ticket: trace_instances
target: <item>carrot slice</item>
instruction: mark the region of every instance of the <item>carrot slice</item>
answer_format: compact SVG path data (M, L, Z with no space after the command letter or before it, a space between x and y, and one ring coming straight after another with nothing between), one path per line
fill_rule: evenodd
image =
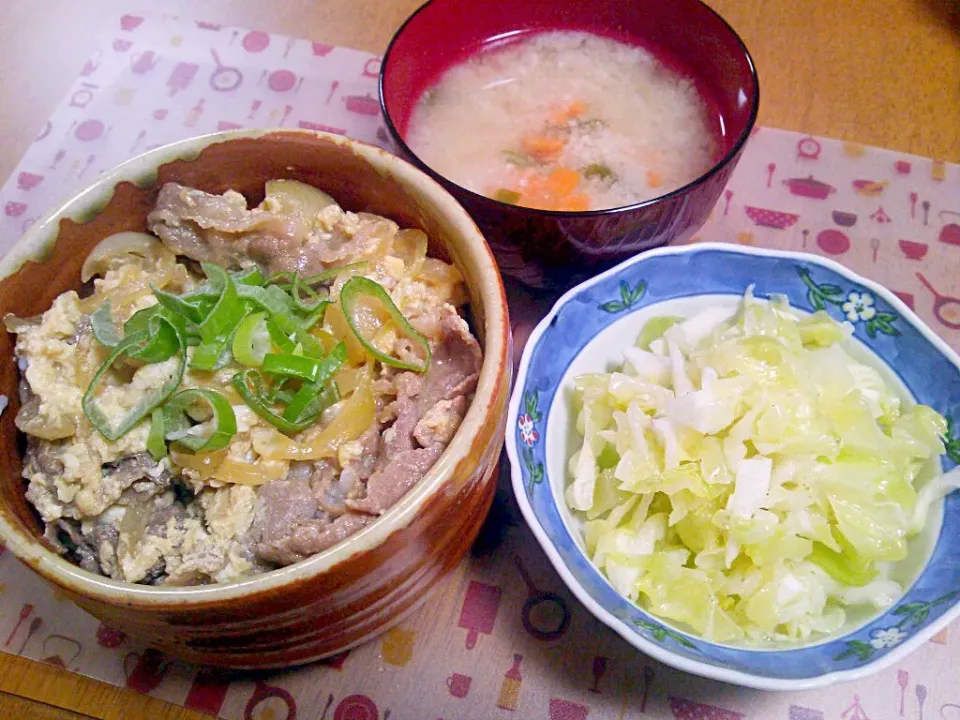
M523 148L526 152L540 160L545 161L553 159L563 150L564 142L558 138L547 136L532 135L523 138L522 143Z
M648 184L652 188L656 188L660 187L663 183L663 178L662 174L658 171L654 170L648 170L646 174Z
M590 209L590 201L589 196L583 193L577 193L565 196L561 201L557 209L570 212L582 212Z
M569 120L579 118L586 112L587 106L584 102L577 100L572 102L565 107L553 113L549 121L554 124L564 124Z
M547 179L546 184L548 190L558 196L565 196L574 192L578 186L580 181L580 175L576 171L566 167L556 167L550 173Z

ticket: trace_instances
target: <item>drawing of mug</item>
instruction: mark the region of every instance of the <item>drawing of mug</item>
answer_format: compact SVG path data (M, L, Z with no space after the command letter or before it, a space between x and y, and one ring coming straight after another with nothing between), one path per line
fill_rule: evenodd
M150 692L160 685L171 662L168 658L158 651L151 648L144 651L142 655L135 652L128 653L125 657L123 663L123 668L126 679L126 687L145 694Z
M379 73L381 64L381 58L377 57L371 57L365 62L363 70L363 76L376 78L379 77Z
M458 698L464 698L468 695L472 681L472 677L458 673L454 673L446 678L445 682L451 695Z
M260 681L256 681L255 688L245 707L243 716L244 720L258 720L269 717L281 720L295 720L297 716L297 706L293 697L286 689L268 685ZM274 707L279 704L285 706L285 713L282 717L274 713ZM261 705L265 707L261 710L257 710ZM264 703L269 703L271 707L267 707Z
M383 637L381 652L384 661L392 665L404 667L413 659L413 647L417 632L396 627L387 631Z

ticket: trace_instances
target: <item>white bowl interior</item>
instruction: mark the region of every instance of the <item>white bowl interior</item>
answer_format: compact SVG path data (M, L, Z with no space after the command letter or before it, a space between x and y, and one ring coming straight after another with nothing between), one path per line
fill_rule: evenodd
M708 307L736 307L741 300L740 295L701 295L674 299L646 306L627 314L603 330L583 348L566 370L548 416L545 441L546 474L554 502L568 530L582 552L587 557L583 542L582 521L571 512L564 499L564 492L569 480L568 461L583 441L575 429L576 416L572 409L572 396L575 378L584 373L609 372L623 365L623 349L632 345L646 322L652 318L660 316L689 317ZM932 555L941 528L943 507L941 502L931 513L923 530L908 542L908 557L892 568L891 575L906 591L920 574ZM876 369L897 392L904 407L914 406L917 402L898 375L868 347L855 338L850 338L843 348L858 360ZM829 636L821 636L810 642L798 643L796 647L808 647L853 632L884 612L863 605L847 609L847 623L837 632ZM659 617L659 622L697 637L691 629ZM809 314L802 310L794 309L799 314ZM778 644L775 649L783 649L786 645Z

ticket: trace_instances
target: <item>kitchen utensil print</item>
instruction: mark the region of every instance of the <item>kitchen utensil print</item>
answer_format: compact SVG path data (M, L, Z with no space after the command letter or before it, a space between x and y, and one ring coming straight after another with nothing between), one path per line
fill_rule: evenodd
M729 213L731 200L732 200L734 194L733 190L727 189L724 192L724 196L725 204L723 214L726 217Z
M514 653L511 667L507 670L502 681L496 707L506 710L511 711L515 711L519 703L519 695L522 683L521 666L523 655Z
M89 155L85 163L79 170L77 174L77 180L82 179L84 176L93 165L96 159L96 155Z
M549 700L549 716L550 720L586 720L590 711L587 706L560 698L554 697Z
M130 57L130 61L131 69L133 73L142 75L147 73L154 69L161 58L155 54L153 50L148 50L141 53L133 53Z
M234 90L242 84L243 80L243 75L240 70L235 67L227 66L222 63L215 48L210 51L216 65L216 69L210 74L209 83L212 89L219 92L229 92Z
M31 621L26 634L23 640L17 650L17 655L22 655L33 637L39 630L43 623L42 617L34 617Z
M262 105L262 101L258 99L252 101L249 116L248 114L247 119L253 120L258 112Z
M929 226L929 211L931 207L931 203L927 200L924 200L920 203L923 210L923 220L924 226Z
M75 91L72 95L69 102L69 106L72 107L83 109L94 99L95 95L93 91L99 89L99 85L88 83L82 83L81 88Z
M193 63L183 62L178 62L173 69L167 80L166 85L170 90L169 94L172 98L180 91L185 89L191 85L199 69L199 65Z
M842 720L870 720L860 703L859 695L854 695L854 699L852 704L842 712L840 716Z
M609 660L607 657L597 655L594 658L591 669L593 677L593 683L592 687L588 688L589 691L598 694L602 693L600 686L601 680L607 671Z
M798 159L815 160L819 159L822 149L821 143L815 138L811 136L807 136L798 141L797 148L797 153Z
M379 102L368 93L362 96L354 95L343 97L347 111L356 114L367 116L375 116L379 115Z
M330 86L330 88L324 104L329 105L333 98L340 84L340 80L333 80Z
M743 720L744 716L742 713L721 708L677 697L669 697L669 703L672 714L676 720Z
M472 682L472 677L459 673L454 672L445 679L445 683L451 696L461 699L465 698L469 693Z
M34 142L39 142L46 138L51 132L53 127L52 122L48 120L45 123L41 131L35 138Z
M366 695L359 694L355 694L343 698L338 704L334 712L333 720L378 720L379 716L379 711L374 701Z
M832 211L831 217L836 225L843 227L851 227L855 226L858 218L857 214L855 213L843 211Z
M23 215L29 207L27 204L17 201L8 201L4 206L4 214L9 217L19 217Z
M231 121L223 120L219 120L216 125L216 131L226 131L240 129L244 128L242 124Z
M915 310L915 298L913 294L905 292L897 291L892 291L896 296L908 306L911 310Z
M870 244L872 255L872 262L876 264L878 257L878 253L880 246L880 239L875 237L871 239Z
M113 41L112 46L114 51L120 53L125 53L133 46L133 42L125 39L118 38Z
M284 127L287 120L294 110L293 106L288 104L284 108L283 113L278 123L278 127Z
M811 175L806 178L790 178L782 182L787 186L790 194L801 197L818 200L825 200L832 194L836 192L836 188L829 184L815 179Z
M74 130L74 136L79 140L83 142L91 142L108 136L112 128L106 128L103 122L97 119L88 119L79 123Z
M917 192L910 192L909 197L910 207L910 211L911 219L916 219L916 205L919 198Z
M849 239L843 232L833 229L828 229L820 232L816 238L816 243L823 252L835 256L842 255L849 251L851 244Z
M84 647L77 639L58 634L50 634L45 637L41 644L41 662L53 665L62 669L68 669L80 656Z
M413 658L413 648L418 632L400 627L393 627L381 636L381 655L385 663L400 667L406 667Z
M334 696L331 692L328 697L321 715L318 720L326 720L327 714L329 710L332 705L334 698Z
M788 720L824 720L824 715L822 711L814 709L791 705L788 711Z
M98 627L96 633L97 644L104 648L113 649L118 647L126 640L126 635L121 631L114 629L107 625L101 622Z
M466 649L470 650L475 647L480 634L491 634L493 629L502 595L502 588L476 581L470 581L464 599L458 623L458 627L468 630L465 643Z
M878 208L875 212L870 215L870 219L874 220L877 224L887 224L892 222L892 218L885 212L882 206L878 206Z
M641 714L645 714L650 691L652 687L653 680L655 679L655 671L652 665L645 665L642 674L642 680L643 682L640 709Z
M917 272L916 276L921 283L933 294L934 298L933 314L941 324L951 329L960 330L960 298L944 295L938 292L922 273Z
M900 704L899 711L900 717L904 717L905 713L905 697L909 679L909 674L907 671L900 669L897 673L897 681L900 688Z
M949 245L960 246L960 212L943 210L939 212L942 227L938 236L938 241ZM946 222L945 216L956 218L953 222Z
M55 170L59 164L65 157L68 152L64 149L59 149L56 153L49 167L50 170Z
M379 79L382 59L378 56L374 56L365 61L362 73L362 77Z
M80 72L80 77L89 77L95 73L100 66L100 61L102 54L100 50L97 50L85 63Z
M44 176L35 173L24 171L20 171L17 176L17 188L24 191L30 191L44 180Z
M283 58L287 58L289 54L296 45L297 41L295 38L289 38L286 43L285 49L283 54Z
M894 164L894 168L897 173L903 175L910 175L912 168L912 163L909 161L901 160L897 160Z
M297 714L297 707L295 699L290 692L282 688L266 684L265 682L257 680L253 691L244 709L243 720L296 720ZM283 706L283 716L279 715L274 711L279 706ZM376 714L372 718L376 720Z
M120 27L122 31L131 32L140 26L144 19L144 17L126 14L120 17Z
M3 645L9 648L21 626L30 616L34 610L34 605L27 603L21 607L17 621Z
M347 135L347 130L344 128L337 127L315 122L303 120L298 120L298 128L314 130L335 134L342 135Z
M927 696L927 690L926 686L922 684L918 684L915 688L915 692L918 705L918 716L919 720L923 720L924 706Z
M865 197L876 197L882 194L889 184L889 181L875 181L867 179L860 179L852 181L853 190L859 195Z
M907 259L917 261L922 260L926 255L930 247L925 243L904 239L899 239L898 242L900 250Z
M318 42L312 42L311 46L312 54L316 57L325 57L331 53L334 50L335 46Z
M791 213L784 212L749 206L744 206L744 210L748 218L756 225L760 227L765 227L773 229L786 229L794 225L799 220L799 215Z
M770 162L767 166L767 175L766 188L772 188L773 177L775 173L777 166L775 162Z
M528 597L524 603L521 613L522 624L527 633L538 640L549 641L558 639L564 635L569 626L571 618L565 599L555 593L539 589L534 583L519 557L515 555L515 564L528 590Z
M147 133L146 129L141 129L138 134L133 144L130 149L131 154L135 153L138 148L145 138Z
M172 661L160 652L152 648L148 648L141 653L131 652L124 657L123 664L123 670L126 680L126 687L146 695L161 684Z
M943 182L946 178L946 164L944 160L933 159L931 167L931 179L936 182Z
M284 69L269 72L267 76L267 85L273 92L284 93L293 90L297 93L304 79L298 76L290 70Z
M188 112L183 123L185 127L194 127L200 119L204 111L205 98L201 98Z
M350 654L350 650L346 650L319 661L319 663L326 665L326 666L336 670L341 671L347 658Z
M266 49L270 43L270 35L261 31L249 31L244 37L242 43L243 48L248 52L253 53L259 53Z
M194 677L184 702L186 708L197 710L214 716L218 715L225 700L230 684L229 676L223 671L208 667L201 667Z

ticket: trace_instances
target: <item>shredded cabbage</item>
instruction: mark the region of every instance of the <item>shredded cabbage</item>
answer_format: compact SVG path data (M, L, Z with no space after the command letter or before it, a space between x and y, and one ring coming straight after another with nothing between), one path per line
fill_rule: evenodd
M907 541L922 528L932 503L960 484L957 470L933 479L934 459L944 452L945 419L927 406L906 407L877 370L858 361L845 347L851 328L820 312L802 316L791 309L785 298L755 299L749 287L738 309L712 307L690 318L658 317L648 322L616 371L578 376L573 387L578 431L584 442L570 459L567 504L582 519L586 552L617 590L652 613L679 622L714 642L792 642L837 631L846 621L846 608L856 605L888 606L903 592L889 576L891 565L907 556Z

